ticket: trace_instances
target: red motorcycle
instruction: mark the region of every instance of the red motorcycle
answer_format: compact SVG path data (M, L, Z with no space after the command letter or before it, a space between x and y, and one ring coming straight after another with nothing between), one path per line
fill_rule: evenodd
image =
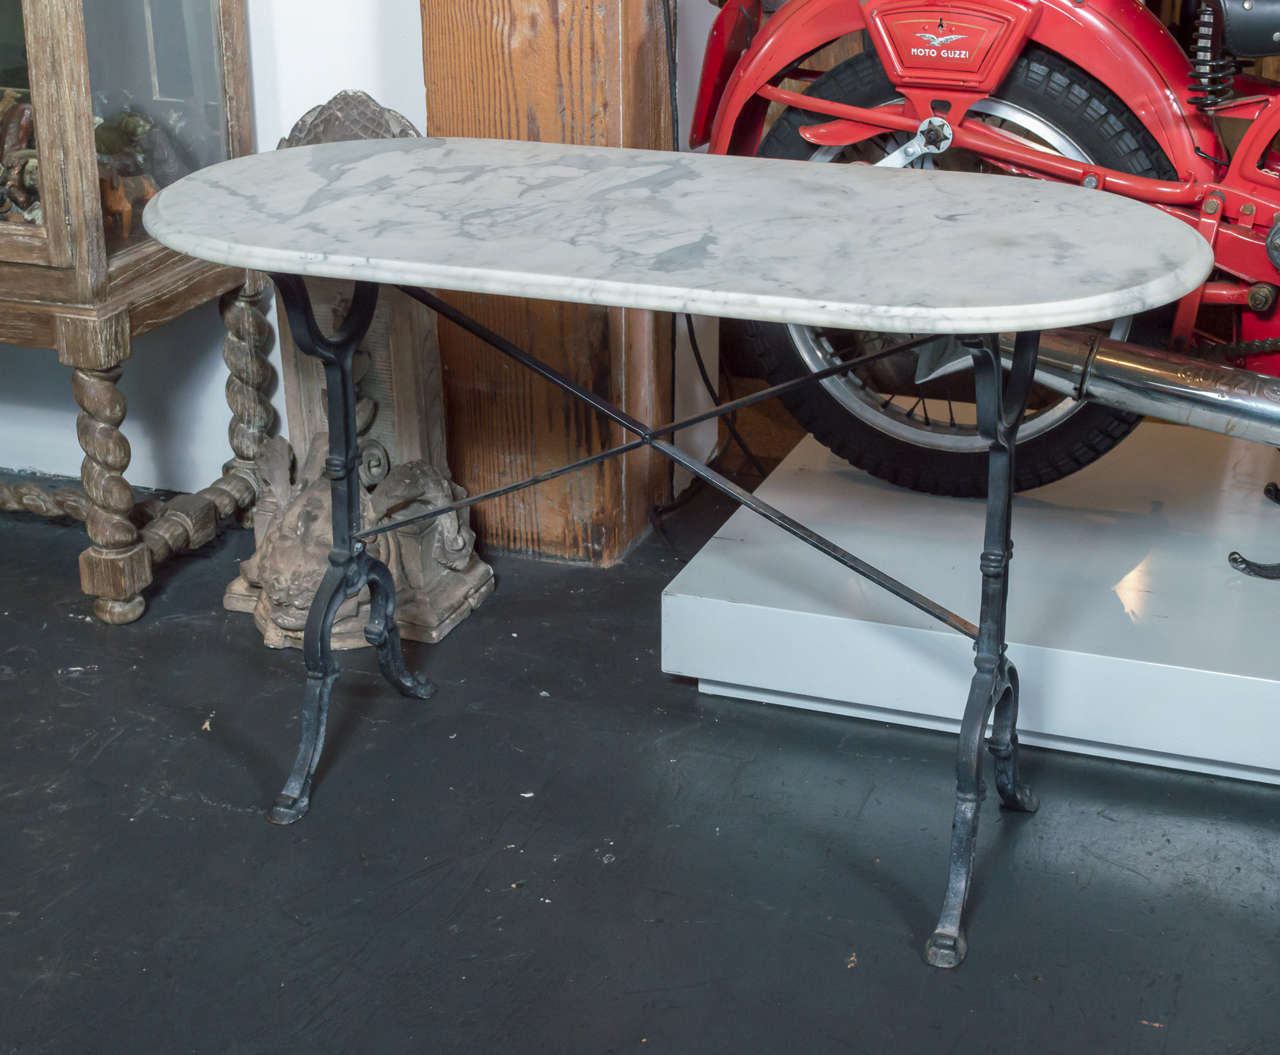
M1159 316L1116 319L1097 332L1048 335L1033 399L1017 445L1018 488L1043 485L1089 464L1130 432L1143 412L1280 444L1280 314L1276 307L1280 261L1280 83L1240 74L1237 60L1280 54L1280 0L1205 0L1187 14L1190 56L1156 17L1136 0L793 0L767 18L760 0L712 0L723 5L709 39L690 139L714 152L838 162L977 170L1070 182L1146 201L1195 226L1214 248L1217 270L1202 287ZM977 495L985 493L986 447L974 426L970 359L953 339L941 339L791 399L791 411L832 450L879 477L932 494ZM885 335L745 323L745 349L765 376L777 382L875 348ZM863 50L826 73L805 66L815 51L857 34Z

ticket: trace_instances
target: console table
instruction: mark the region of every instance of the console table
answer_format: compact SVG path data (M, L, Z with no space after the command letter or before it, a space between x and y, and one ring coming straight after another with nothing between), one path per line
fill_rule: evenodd
M975 642L976 664L959 735L955 814L944 904L924 956L935 966L956 966L967 951L961 920L971 881L980 800L983 736L990 720L997 792L1006 808L1033 812L1037 798L1018 778L1018 677L1004 650L1014 445L1032 382L1040 330L1127 315L1173 301L1202 283L1213 263L1210 249L1192 228L1147 206L1078 188L972 174L803 164L759 159L481 140L434 139L341 143L242 158L205 169L163 191L145 210L146 229L159 241L190 256L272 272L298 346L324 362L331 431L327 470L333 497L331 565L312 605L303 646L307 675L298 759L269 817L290 824L307 811L337 665L327 639L337 607L367 585L373 600L367 639L377 647L382 671L400 693L426 699L433 686L405 668L393 617L395 594L386 567L368 551L383 529L360 529L351 359L377 300L377 283L394 284L609 418L633 438L576 463L428 512L428 518L648 445L788 532ZM979 622L977 626L742 490L667 441L679 429L797 385L814 383L921 342L921 336L680 422L653 427L639 422L464 315L423 287L924 335L961 334L973 359L979 431L990 447ZM319 330L300 276L347 278L357 282L351 313L333 336ZM1018 332L1007 377L998 344L989 334Z

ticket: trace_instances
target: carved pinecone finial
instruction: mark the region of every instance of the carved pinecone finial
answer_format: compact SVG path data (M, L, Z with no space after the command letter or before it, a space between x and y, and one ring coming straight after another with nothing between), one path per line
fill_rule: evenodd
M277 149L321 143L355 140L421 137L421 133L399 112L382 106L366 93L358 90L345 90L338 93L325 103L312 108L295 123L288 136L279 141Z

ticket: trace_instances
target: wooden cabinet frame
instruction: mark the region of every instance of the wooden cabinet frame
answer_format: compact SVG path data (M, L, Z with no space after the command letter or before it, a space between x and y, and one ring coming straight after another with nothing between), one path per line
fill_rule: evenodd
M152 564L211 538L216 517L249 508L257 494L253 460L274 416L263 390L271 379L265 356L272 334L261 309L262 283L239 270L186 258L147 239L108 255L99 187L83 4L93 0L21 0L42 184L43 224L0 223L0 342L57 350L60 361L73 369L73 392L81 409L76 430L86 457L82 467L83 499L53 496L34 487L0 489L0 507L83 516L92 545L80 557L81 587L95 599L95 613L106 622L125 623L140 617L145 605L140 592L151 582ZM221 479L195 496L184 496L163 508L136 509L124 474L131 453L120 428L126 405L116 385L134 337L220 295L228 332L224 355L233 376L228 384L234 457ZM215 38L220 49L228 151L232 157L253 151L244 0L212 0L217 19Z

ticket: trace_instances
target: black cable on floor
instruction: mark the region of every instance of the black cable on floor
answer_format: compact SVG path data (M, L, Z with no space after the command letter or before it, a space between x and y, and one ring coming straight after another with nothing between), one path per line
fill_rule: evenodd
M678 54L676 40L675 12L672 0L662 0L664 23L664 35L668 67L667 76L672 128L672 150L679 153ZM721 402L720 393L710 377L697 340L692 315L684 312L686 329L691 349L703 385L715 406ZM649 520L659 534L675 553L675 548L660 527L659 519L683 505L691 496L700 481L696 477L678 499L664 505L654 505ZM723 419L731 440L741 451L753 469L763 480L767 474L760 461L737 430L734 413ZM672 328L672 354L674 359L676 348L676 323L673 315ZM723 455L721 451L712 461Z
M692 316L685 312L687 331L698 369L704 385L715 402L719 403L719 394L714 388L707 372L703 358L698 352ZM723 419L729 434L762 480L767 474L759 460L747 445L738 432L734 423L735 414L729 414Z

